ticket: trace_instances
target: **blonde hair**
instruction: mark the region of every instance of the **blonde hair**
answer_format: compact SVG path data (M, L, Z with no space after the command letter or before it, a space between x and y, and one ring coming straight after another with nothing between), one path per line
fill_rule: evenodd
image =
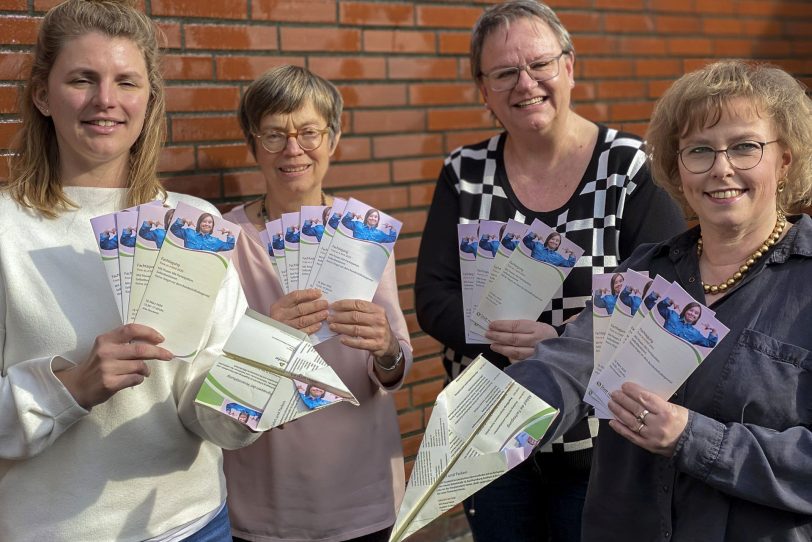
M777 132L777 140L791 153L792 161L786 176L786 186L777 196L777 208L789 214L799 213L812 203L812 103L807 95L805 86L780 68L770 65L734 60L724 60L710 64L699 70L682 76L665 92L655 106L646 137L652 173L656 183L663 187L683 208L690 219L696 216L681 190L678 162L679 139L696 130L715 125L720 119L725 109L737 98L744 98L751 104L754 113L771 120Z
M238 119L246 141L252 153L256 156L256 143L254 135L258 132L263 117L272 114L291 114L305 106L308 101L312 103L315 109L327 123L330 137L330 144L333 145L337 134L341 133L341 116L343 108L343 99L337 88L329 81L304 68L290 65L282 65L265 73L251 83L243 94L238 111Z
M164 137L165 102L163 80L160 72L157 27L146 15L136 9L134 0L67 0L48 11L41 23L27 81L19 106L22 125L13 142L13 153L9 160L10 180L4 187L19 204L36 210L46 217L52 218L75 205L64 193L59 175L59 155L55 130L52 119L46 116L35 106L33 98L40 89L47 85L50 72L60 52L69 41L94 32L113 38L123 38L131 40L143 54L147 70L150 92L144 124L141 133L130 150L127 202L131 205L140 204L166 194L157 177L157 165Z

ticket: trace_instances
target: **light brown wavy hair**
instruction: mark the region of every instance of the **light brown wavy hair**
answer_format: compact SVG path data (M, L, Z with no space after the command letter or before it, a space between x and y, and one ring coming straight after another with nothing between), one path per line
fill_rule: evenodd
M806 87L782 69L772 65L734 60L722 60L682 76L664 93L655 106L646 136L651 168L655 182L666 190L674 200L682 206L688 218L696 218L681 189L678 162L679 139L698 129L718 123L725 108L735 99L744 98L752 104L755 113L772 121L780 144L791 152L792 160L786 178L786 187L777 196L777 208L788 214L797 214L812 204L812 102L806 92Z
M153 199L158 195L165 199L166 194L157 177L157 166L164 137L165 102L163 81L159 64L158 30L150 18L136 8L134 0L67 0L48 11L41 23L28 77L19 105L22 126L12 145L13 153L9 160L10 176L9 182L2 186L20 205L34 209L48 218L54 218L61 212L77 206L64 193L59 175L59 153L53 121L41 113L32 100L40 89L47 85L49 74L61 50L70 40L95 32L113 38L125 38L131 40L144 55L150 88L150 94L142 132L130 150L128 192L127 197L128 205L137 205Z

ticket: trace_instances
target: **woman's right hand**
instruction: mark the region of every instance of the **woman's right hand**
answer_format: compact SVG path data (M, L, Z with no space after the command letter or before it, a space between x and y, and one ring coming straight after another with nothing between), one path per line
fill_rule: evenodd
M104 402L120 390L141 384L150 373L146 360L154 359L167 361L173 359L173 353L157 345L166 339L152 328L139 324L127 324L118 327L102 335L97 336L88 358L83 363L54 373L80 406L87 409Z
M293 291L282 297L271 305L270 312L271 318L309 334L314 333L320 329L322 322L328 318L328 301L321 299L322 292L318 289L313 288Z
M559 336L554 328L546 323L528 320L495 320L490 323L488 331L484 335L493 342L490 346L493 351L508 357L511 363L528 358L534 353L536 345L543 340Z

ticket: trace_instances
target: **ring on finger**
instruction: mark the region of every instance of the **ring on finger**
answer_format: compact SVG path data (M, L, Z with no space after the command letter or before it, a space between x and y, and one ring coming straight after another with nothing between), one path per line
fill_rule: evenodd
M651 412L646 409L644 409L636 416L636 420L641 424L645 424L645 420L646 418L650 413Z
M637 434L640 435L642 430L645 426L645 424L644 423L640 423L640 425L633 431Z

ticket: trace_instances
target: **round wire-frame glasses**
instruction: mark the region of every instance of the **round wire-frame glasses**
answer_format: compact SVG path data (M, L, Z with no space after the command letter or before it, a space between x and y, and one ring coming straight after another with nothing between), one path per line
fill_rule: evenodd
M723 153L731 166L738 170L748 170L756 167L762 160L765 146L780 141L776 139L771 141L763 142L748 140L737 142L723 149L715 149L706 145L694 145L680 149L677 153L683 166L688 171L695 174L706 173L712 169L719 154Z
M559 61L562 56L570 53L570 51L564 50L559 54L552 57L546 57L537 59L523 65L496 69L489 72L480 74L482 78L488 80L488 88L495 92L501 92L511 90L518 84L519 78L521 71L526 71L529 76L537 82L542 82L557 77L560 71L560 63Z
M270 153L277 153L282 151L286 146L289 139L294 138L301 149L305 151L313 151L320 147L324 139L324 135L330 131L329 128L320 129L313 127L307 127L291 132L285 132L276 130L258 134L253 134L259 141L262 147Z

